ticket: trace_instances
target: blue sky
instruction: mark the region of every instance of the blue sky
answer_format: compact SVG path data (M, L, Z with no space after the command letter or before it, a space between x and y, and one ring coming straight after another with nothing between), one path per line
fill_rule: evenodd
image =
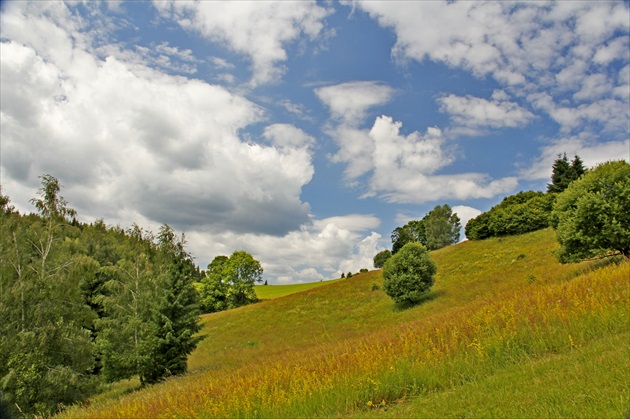
M102 217L107 223L129 227L133 222L154 231L165 222L187 235L188 248L203 268L216 256L246 249L262 262L269 283L307 282L337 277L342 273L371 267L373 255L390 246L390 231L411 219L420 219L436 205L449 204L464 222L520 190L545 190L557 153L578 154L589 167L610 159L629 159L630 89L630 14L628 2L392 2L242 2L96 2L80 3L11 1L1 4L1 187L20 211L28 212L42 174L50 173L64 184L63 195L86 223Z

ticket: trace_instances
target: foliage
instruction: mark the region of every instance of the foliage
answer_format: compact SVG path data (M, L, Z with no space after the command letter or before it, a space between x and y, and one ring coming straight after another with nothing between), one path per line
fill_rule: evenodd
M190 256L184 249L184 237L180 240L176 240L174 232L168 225L163 225L160 230L158 237L159 255L163 260L161 273L158 277L158 286L163 292L158 294L154 309L151 314L151 326L152 332L145 346L148 352L139 370L141 382L154 383L168 376L186 372L188 355L194 350L201 338L193 335L200 330L197 320L198 313L197 294L192 284L195 274L194 265Z
M427 250L436 250L441 248L459 242L461 226L459 217L453 213L449 205L437 206L431 211L423 219L425 227L426 243Z
M561 261L568 262L606 254L612 251L620 252L626 257L630 257L630 164L624 161L615 161L602 164L591 170L580 179L574 182L557 198L553 212L553 222L561 247L559 257Z
M383 286L386 293L397 303L414 303L419 301L427 295L434 283L434 276L437 271L437 267L425 246L419 243L408 243L397 253L390 258L385 264L383 270Z
M501 203L493 207L488 211L468 221L465 230L467 238L471 240L481 240L490 237L497 237L521 234L549 227L552 208L556 195L549 193L526 191L504 198Z
M108 228L101 219L90 225L78 223L76 213L59 194L62 185L50 175L44 175L37 199L31 201L40 214L22 215L9 206L9 198L2 196L0 218L0 353L0 383L3 400L26 414L47 415L75 402L83 400L99 389L103 381L112 381L144 373L140 366L162 363L162 359L154 361L162 348L151 343L165 335L165 328L176 333L177 345L168 349L170 359L177 359L171 373L185 371L185 359L194 346L185 343L184 337L198 330L195 306L187 304L196 299L195 291L178 278L174 266L178 266L189 275L195 272L193 262L183 252L183 244L173 253L160 248L150 233L144 233L137 225L127 232L118 227Z
M415 242L423 244L430 250L436 250L459 241L461 225L458 216L452 213L450 206L446 205L441 206L437 206L427 214L420 220L412 220L403 226L395 229L392 234L392 255L396 254L404 245L411 242Z
M254 288L255 283L262 282L263 269L259 261L255 260L252 255L244 251L235 251L230 257L224 256L217 256L208 266L205 278L202 278L200 291L201 305L202 310L206 312L215 312L238 307L258 301Z
M387 260L392 256L392 252L390 250L386 249L378 253L374 256L374 267L378 269L382 268Z
M546 186L548 186L547 191L554 193L559 193L563 191L568 187L570 183L580 178L586 171L583 165L583 163L579 156L575 155L571 163L569 163L566 153L562 155L558 155L558 158L554 162L552 169L551 183Z
M391 236L392 242L392 248L391 255L396 254L406 244L410 242L418 242L426 245L425 225L424 220L412 220L403 226L402 227L398 227L393 231Z

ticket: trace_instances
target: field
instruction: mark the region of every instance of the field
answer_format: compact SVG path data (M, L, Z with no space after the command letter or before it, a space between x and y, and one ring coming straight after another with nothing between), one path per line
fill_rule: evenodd
M71 408L61 416L98 418L129 417L579 417L624 417L630 408L630 309L630 262L604 260L561 266L551 253L558 247L551 229L519 236L463 243L433 252L439 270L434 288L426 300L416 305L395 305L382 291L381 271L374 271L330 284L241 308L202 317L204 339L189 360L190 374L132 392L133 382L114 385L110 393L93 400L89 406Z
M283 285L256 285L254 289L258 298L262 300L278 298L299 292L304 291L337 282L341 279L332 280L317 282Z

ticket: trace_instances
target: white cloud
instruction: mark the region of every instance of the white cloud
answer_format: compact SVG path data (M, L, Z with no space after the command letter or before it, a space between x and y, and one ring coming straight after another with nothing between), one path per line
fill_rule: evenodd
M247 1L230 2L220 1L196 2L154 1L155 7L161 12L162 16L174 19L184 28L198 33L211 41L224 43L235 52L246 55L251 59L253 76L250 82L253 86L277 80L285 72L282 63L287 60L286 46L301 39L304 35L312 40L317 38L323 30L323 20L331 12L313 2L297 2L267 1L263 2Z
M354 81L315 89L315 93L321 101L329 107L332 117L347 126L353 127L363 123L367 115L367 111L376 106L383 105L391 99L395 93L394 89L387 85L372 81Z
M377 118L369 134L375 144L374 157L374 170L370 182L368 196L378 195L389 202L400 203L420 203L446 199L490 198L498 194L512 191L517 185L516 179L509 177L491 181L487 175L477 173L465 173L453 175L440 175L434 173L453 161L453 157L445 153L443 146L444 139L439 128L429 128L424 135L414 132L406 136L400 134L401 123L393 121L391 117L383 116Z
M134 213L158 223L167 222L182 230L201 228L212 232L229 230L283 235L309 221L309 206L300 199L302 187L310 181L314 171L310 149L302 146L312 142L311 138L288 126L271 126L267 132L274 145L247 144L239 136L239 131L264 117L264 111L253 103L220 87L203 82L169 75L141 63L136 56L131 64L112 57L101 60L88 50L76 46L89 44L81 31L68 32L67 28L78 27L71 12L60 10L58 3L50 3L59 22L49 20L46 12L29 4L9 9L2 17L2 37L10 40L2 42L1 81L2 88L1 127L3 160L2 177L6 193L24 209L31 208L14 197L31 196L38 184L37 176L46 173L57 176L65 187L65 196L84 217L103 217L110 222L132 223L126 216ZM286 131L298 136L300 144L287 140Z
M428 59L471 72L478 77L492 76L501 86L521 98L548 94L554 106L538 107L539 111L548 112L561 126L562 132L577 133L585 129L601 130L619 137L627 137L629 98L627 91L619 90L615 72L605 66L627 63L630 59L628 52L629 11L627 2L523 2L519 3L487 1L421 2L357 2L351 4L365 11L383 27L391 28L396 33L397 40L392 52L400 61ZM470 103L476 98L465 99L450 95L443 98L442 105L446 111L452 110L456 116L460 116L459 109L467 106L480 111L491 111L497 115L502 111L507 111L512 123L520 124L532 118L516 102L510 109L487 102ZM478 122L499 123L495 118L481 116ZM584 106L584 100L598 100L593 106Z
M475 208L468 206L461 205L452 207L453 213L458 214L462 228L460 236L460 241L466 240L465 231L465 227L469 220L476 217L482 213L481 211Z
M440 105L440 110L450 115L453 122L460 127L465 127L474 129L493 128L500 128L507 127L511 128L523 126L529 123L535 117L532 113L518 105L516 102L509 101L507 95L502 91L496 90L493 94L491 100L476 97L468 96L463 97L452 94L440 97L437 101Z
M197 261L205 267L216 255L228 255L235 249L243 249L249 252L262 263L266 275L283 283L308 282L336 278L343 272L356 272L362 268L371 268L374 255L383 249L379 246L380 235L370 230L379 226L380 221L372 215L353 214L317 220L299 230L292 231L283 236L248 234L238 234L227 232L211 235L195 232L188 236L191 242L192 253L203 256Z
M263 137L272 143L273 145L282 150L288 149L293 150L302 149L302 151L308 151L315 143L315 139L300 129L292 125L286 124L273 124L267 127L266 127L263 133Z
M513 190L516 185L516 178L492 180L486 175L475 173L466 173L458 175L436 175L437 171L452 163L455 159L446 145L442 131L436 127L429 127L424 134L414 132L406 136L399 134L402 124L387 116L377 117L370 131L361 128L370 109L388 102L395 93L394 89L384 84L372 82L348 82L337 85L317 88L314 93L329 107L334 125L328 127L327 132L339 147L338 151L330 156L331 161L346 164L344 175L349 186L358 186L360 177L368 176L367 190L362 197L376 196L393 203L419 203L451 198L461 199L487 197ZM476 119L486 123L508 117L514 121L526 119L532 115L508 102L504 93L497 90L493 98L499 104ZM455 107L449 107L451 111L455 112ZM464 111L462 106L457 111Z

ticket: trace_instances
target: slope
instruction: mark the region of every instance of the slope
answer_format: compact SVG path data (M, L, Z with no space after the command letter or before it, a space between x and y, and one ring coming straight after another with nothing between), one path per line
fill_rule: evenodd
M394 405L415 409L407 401L447 392L523 366L551 355L566 355L577 345L586 348L598 341L606 341L628 329L628 263L608 266L592 272L595 264L559 265L551 253L557 247L552 230L544 230L522 236L463 243L432 253L440 269L433 290L425 302L415 306L396 306L381 290L380 271L375 271L314 289L230 311L204 316L203 321L205 339L189 359L190 374L126 396L98 401L86 409L73 409L68 412L69 417L250 416L277 417L347 416L369 411L379 415ZM627 388L613 408L621 414L628 404ZM620 375L628 379L627 363L622 363ZM448 417L449 410L438 412Z
M281 297L315 288L342 280L340 279L334 279L325 281L304 283L283 285L258 285L254 286L254 289L258 298L262 300Z

